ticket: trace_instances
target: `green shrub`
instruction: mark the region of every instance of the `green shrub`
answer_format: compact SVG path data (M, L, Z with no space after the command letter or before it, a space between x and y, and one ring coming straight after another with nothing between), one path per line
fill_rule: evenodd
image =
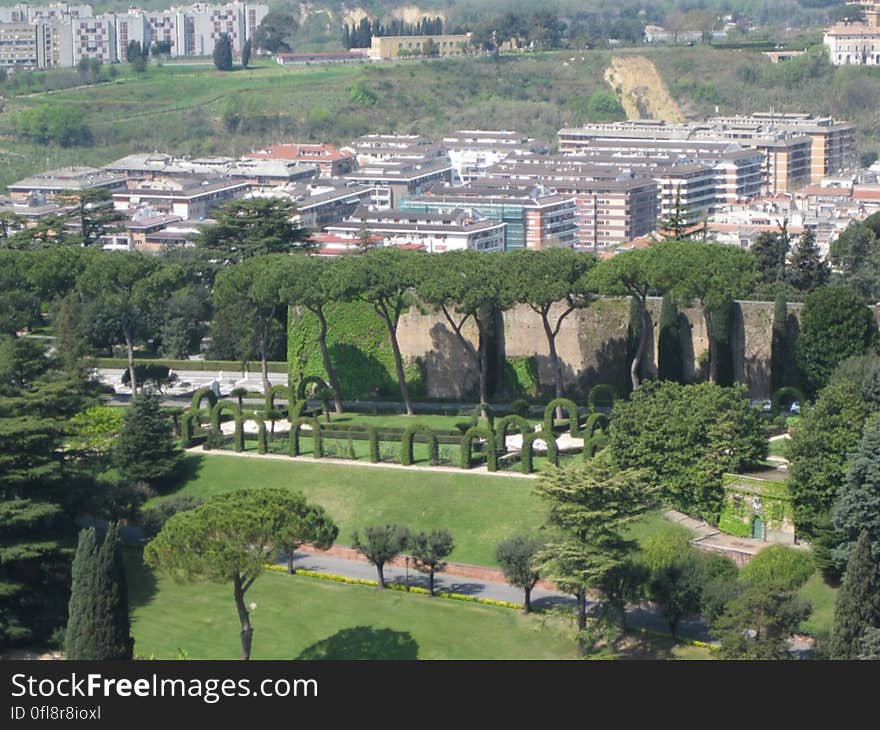
M796 591L808 580L815 570L813 559L809 552L780 545L772 545L760 551L741 571L741 578L754 586L768 591Z
M805 398L803 393L799 389L788 386L780 388L773 393L772 400L772 412L775 417L779 417L781 413L783 403L790 405L795 402L799 403L801 406L805 405ZM783 428L785 427L783 422Z
M400 464L407 466L412 465L413 461L413 444L414 436L418 433L426 436L428 441L429 459L429 464L436 465L438 460L438 441L436 436L431 428L422 424L412 424L406 428L402 436L400 458Z
M150 537L157 535L161 530L167 520L175 514L196 508L204 502L203 498L187 495L176 495L164 500L155 506L142 512L140 523L145 534Z
M619 397L616 388L609 384L596 384L590 391L588 397L589 408L591 413L595 413L600 408L612 408L616 399Z
M486 455L488 471L493 472L497 471L497 452L494 434L490 428L477 426L470 429L462 436L460 447L460 466L464 469L470 469L471 465L472 447L474 438L480 437L486 440L484 448Z
M537 358L532 356L514 357L506 358L503 365L502 382L507 393L518 398L536 398L539 394L540 383L537 362Z
M209 408L213 408L217 402L217 398L211 387L205 387L196 391L193 395L191 401L191 406L190 410L193 412L198 413L201 408L202 402L205 398L209 401Z
M746 538L752 536L752 530L749 524L734 513L729 510L723 510L720 515L719 519L718 528L723 532L730 535Z
M510 407L512 414L525 418L529 417L530 411L530 405L527 400L519 398L511 402Z
M553 433L554 413L557 408L563 409L567 414L569 418L569 427L572 438L580 438L581 434L579 426L579 417L577 405L569 399L563 398L556 398L546 405L544 413L543 431L547 433Z

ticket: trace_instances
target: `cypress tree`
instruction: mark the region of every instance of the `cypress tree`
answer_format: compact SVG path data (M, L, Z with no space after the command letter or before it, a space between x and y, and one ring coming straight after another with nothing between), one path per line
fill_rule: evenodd
M774 305L774 310L772 326L771 355L770 364L771 391L774 392L785 385L786 339L787 304L784 293L780 292L777 296Z
M867 628L880 625L880 567L872 555L870 540L867 532L863 530L856 544L848 563L846 573L837 600L832 634L829 652L832 659L856 659L859 654L861 639Z
M102 544L98 547L94 528L82 531L73 567L73 580L66 637L66 657L71 660L118 660L131 659L133 654L133 640L130 636L127 591L117 524L112 523Z
M828 263L821 258L813 230L808 228L800 237L792 258L789 273L790 284L802 291L810 292L828 283L831 272Z
M674 300L667 295L663 297L659 323L658 346L658 372L660 380L668 380L683 383L683 364L679 316L679 312Z

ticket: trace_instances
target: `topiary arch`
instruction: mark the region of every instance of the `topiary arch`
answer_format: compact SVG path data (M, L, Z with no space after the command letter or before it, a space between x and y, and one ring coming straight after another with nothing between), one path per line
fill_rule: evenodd
M191 406L190 411L197 413L201 410L203 400L207 398L209 402L209 408L213 408L216 404L218 400L217 397L212 388L208 387L204 387L197 390L193 395L191 401Z
M187 449L193 446L194 422L197 423L198 419L198 412L194 412L188 411L183 414L181 418L181 434L180 439L182 448Z
M589 406L591 413L595 413L603 400L610 403L609 408L614 406L613 405L619 396L615 387L609 384L600 384L594 386L590 391L588 397Z
M279 385L270 386L265 395L264 409L266 414L272 413L277 410L275 406L275 398L279 395L287 399L287 403L288 413L293 406L296 400L293 396L293 389L286 385Z
M517 414L511 414L502 418L497 421L495 430L497 447L502 454L506 451L506 439L508 431L511 426L515 426L524 437L533 430L531 423L525 418Z
M314 447L313 454L315 459L323 457L322 441L320 425L316 418L300 417L291 422L289 441L289 452L290 456L295 457L300 455L300 431L303 425L308 425L311 427L314 441Z
M772 412L775 417L780 414L783 402L790 404L796 402L801 403L805 403L805 397L801 390L794 387L789 386L780 388L773 393L772 400Z
M239 452L244 450L244 433L242 412L237 403L227 400L222 400L215 403L211 411L211 422L212 428L219 437L222 433L221 426L223 410L228 410L232 412L235 425L235 429L233 438L234 450Z
M600 426L589 436L584 439L584 445L583 456L585 461L591 459L595 454L606 446L609 438Z
M531 474L534 470L533 462L534 452L534 442L539 439L545 441L547 448L548 457L553 465L558 466L558 449L556 440L552 436L552 432L534 431L523 437L523 445L520 452L521 460L521 471L526 474ZM551 434L548 439L547 433Z
M371 463L380 463L379 437L379 433L376 427L368 424L364 427L369 439L369 457Z
M561 398L556 398L546 405L544 413L543 431L549 433L553 432L554 413L557 408L560 408L567 412L570 423L570 433L573 438L580 438L578 406L571 399Z
M592 437L597 429L601 431L607 430L608 422L608 418L605 414L593 412L586 420L583 430L583 437L586 439Z
M257 448L258 454L266 454L268 450L268 443L267 432L265 424L265 418L261 416L258 421Z
M306 389L308 385L315 384L319 388L325 388L328 390L333 391L330 387L323 379L318 376L307 376L299 382L296 388L296 398L299 400L306 400Z
M408 466L412 465L414 461L413 454L413 443L415 434L418 433L428 436L429 464L436 465L439 460L439 449L438 440L432 429L426 425L422 424L411 424L404 431L401 442L401 452L400 457L402 465Z
M478 437L484 438L486 443L487 465L488 471L493 472L497 471L497 454L494 433L489 429L483 426L476 426L467 430L462 436L460 449L461 459L460 467L464 469L470 469L472 452L473 440Z

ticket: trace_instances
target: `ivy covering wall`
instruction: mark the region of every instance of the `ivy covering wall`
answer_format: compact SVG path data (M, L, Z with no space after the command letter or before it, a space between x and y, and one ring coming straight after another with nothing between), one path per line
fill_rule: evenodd
M333 303L326 308L328 327L328 347L331 359L336 367L343 399L363 399L399 396L389 335L383 322L369 304L358 302ZM320 326L316 316L309 312L291 309L288 320L288 360L290 383L299 383L304 377L318 375L326 380L328 376L323 366L318 337ZM424 369L418 361L407 363L407 379L412 397L422 397L425 392Z
M511 398L523 398L534 399L538 397L540 385L537 360L534 356L505 357L503 368L503 384L505 390Z
M760 517L767 529L777 531L793 531L793 506L790 493L785 483L738 476L725 477L723 505L718 526L721 531L738 537L752 537L752 522L756 516Z

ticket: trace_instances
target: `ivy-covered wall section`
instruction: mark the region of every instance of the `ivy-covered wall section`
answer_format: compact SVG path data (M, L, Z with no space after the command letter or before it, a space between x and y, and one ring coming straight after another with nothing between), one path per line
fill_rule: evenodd
M343 399L363 399L391 397L399 393L389 335L383 322L370 305L360 302L346 302L329 305L326 310L328 325L328 344L331 360L336 368ZM290 383L298 383L304 377L315 375L327 379L318 342L319 324L317 317L308 311L291 308L288 319L288 360ZM407 379L413 397L423 397L425 388L423 367L417 359L407 363Z
M790 493L785 482L781 482L738 475L725 475L724 494L724 502L719 521L719 529L723 532L740 537L757 537L754 534L756 518L766 541L791 544L794 540L793 505Z

